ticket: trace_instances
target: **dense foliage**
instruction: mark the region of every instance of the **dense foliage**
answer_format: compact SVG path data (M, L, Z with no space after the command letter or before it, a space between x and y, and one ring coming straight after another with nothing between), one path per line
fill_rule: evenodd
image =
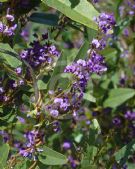
M0 169L87 169L135 169L135 65L135 0L48 0L0 0L0 105Z

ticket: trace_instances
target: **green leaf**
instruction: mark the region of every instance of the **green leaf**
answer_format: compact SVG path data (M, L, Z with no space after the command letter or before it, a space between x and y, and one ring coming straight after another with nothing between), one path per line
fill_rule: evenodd
M118 88L116 89L112 89L109 94L109 97L105 100L104 105L106 107L116 108L116 107L121 105L122 104L126 101L134 96L135 96L135 91L134 89L126 88Z
M124 0L117 0L115 4L114 2L115 14L117 21L120 17L120 12L119 8L123 1Z
M69 73L62 73L61 75L60 73L60 78L58 82L58 86L62 89L64 90L68 89L72 80L73 75Z
M98 136L101 132L101 129L99 124L97 120L95 119L93 119L90 126L89 137L89 143L88 141L89 145L95 145L95 143L97 140Z
M91 101L89 102L94 102L95 103L96 102L96 98L92 96L92 95L88 93L84 93L84 97L83 95L84 100Z
M85 28L85 35L88 41L90 42L95 38L97 37L98 31L90 28Z
M97 150L97 147L93 146L89 146L88 144L87 150L87 154L90 160L94 160L95 155L96 156L98 148Z
M128 144L123 147L117 152L114 154L116 161L120 163L121 166L128 160L129 156L133 154L135 150L135 140L132 141Z
M83 137L83 135L81 134L76 135L74 136L74 140L78 143L80 143Z
M44 13L33 13L29 18L30 21L42 24L45 24L51 26L57 26L58 24L59 17L58 16L54 14Z
M81 47L76 57L75 56L75 61L77 61L79 59L85 59L85 57L90 46L90 43L87 41L85 41L83 45Z
M80 168L83 169L97 169L97 166L95 165L87 165L87 166Z
M9 150L10 148L8 144L3 144L1 145L0 146L0 168L3 169L4 169L4 167L6 164L8 158Z
M20 158L18 161L20 160L21 161L16 164L14 169L27 169L33 164L29 161L24 159L25 158Z
M61 78L61 74L64 72L64 68L69 64L73 62L75 59L77 52L76 50L73 50L70 54L68 50L68 53L64 51L61 55L57 62L51 77L48 83L48 87L50 90L54 90L56 87Z
M80 1L76 0L77 1L73 0L41 0L49 6L54 8L58 10L71 19L80 23L90 28L95 29L97 30L97 26L95 22L93 20L94 17L99 15L99 14L93 6L93 5L86 0L78 0Z
M0 2L7 2L9 0L0 0Z
M93 167L92 162L93 164L94 157L96 156L98 148L97 150L97 147L93 146L87 145L87 149L85 154L81 161L81 163L82 169L89 169L87 168L91 166L92 167Z
M62 153L61 155L60 153L53 150L46 146L43 147L43 151L38 157L40 162L47 165L61 165L66 164L68 160L67 161L66 155L65 157Z
M113 68L117 66L116 63L118 58L117 55L117 50L113 48L109 48L111 47L107 48L106 48L100 52L105 58L105 62L106 62L109 68L109 71L112 67Z
M109 59L109 57L112 57L117 54L117 50L113 48L107 47L109 48L105 48L105 49L101 51L101 54L107 59Z
M66 53L62 53L60 57L57 62L51 77L48 83L48 87L50 90L54 90L54 88L55 88L57 84L59 79L60 79L60 74L63 73L64 69L67 64L67 55L64 54Z
M93 128L99 131L101 131L100 125L99 124L97 120L98 119L94 119L92 120Z
M17 55L13 49L7 44L0 43L0 58L4 60L6 64L10 65L11 67L15 68L21 65L23 63L18 59L16 57Z
M127 163L127 168L130 169L134 169L135 168L135 164L131 163Z
M37 85L38 83L38 88L39 90L43 90L47 89L47 84L42 81L43 80L38 80Z

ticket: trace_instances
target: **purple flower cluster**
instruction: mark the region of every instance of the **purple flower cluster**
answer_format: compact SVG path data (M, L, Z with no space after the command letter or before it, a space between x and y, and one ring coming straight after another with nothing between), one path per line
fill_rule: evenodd
M25 60L33 67L38 67L44 64L45 65L51 64L53 61L55 57L59 57L60 55L59 51L57 50L55 46L49 43L47 43L43 45L38 41L34 41L31 45L32 47L22 51L21 50L20 57Z
M3 140L5 143L9 141L10 137L8 133L6 131L2 130L0 131L0 135L3 139Z
M5 103L7 102L8 104L8 102L12 97L12 93L14 93L17 88L22 86L23 84L24 86L24 82L25 83L23 79L19 78L21 79L16 80L10 79L7 80L6 83L3 81L0 82L0 102ZM19 70L20 68L15 69L19 71L18 75L20 75L20 70Z
M135 0L127 0L126 3L128 5L129 9L128 14L133 16L134 14L135 16Z
M127 15L134 16L135 14L135 0L124 0L122 4L119 8L119 12L121 17L125 17Z
M26 139L26 141L23 146L20 147L20 149L19 154L25 157L32 158L35 160L36 160L35 152L41 152L42 150L38 148L38 146L36 145L42 144L43 140L43 136L42 132L39 132L35 130L34 130L27 132L24 136Z
M107 34L111 34L112 33L112 29L115 24L116 24L115 19L113 14L102 13L98 16L100 17L94 18L95 21L98 25L102 32L102 33Z
M54 98L53 102L54 103L49 105L45 108L51 113L49 114L53 117L57 117L61 111L62 112L69 110L70 104L68 96L68 94L66 94L64 95L63 96L58 98L59 97Z
M10 14L9 13L10 8L9 10L8 8L7 13L5 18L4 20L3 18L4 22L0 21L0 34L2 34L9 37L13 35L14 35L14 33L17 27L17 24L14 24L14 16Z
M77 115L77 111L81 108L80 107L83 97L84 94L83 94L89 79L91 74L96 73L96 74L100 74L106 71L107 69L104 62L104 58L100 55L93 51L91 54L91 58L87 60L84 60L80 59L76 62L75 62L70 65L66 66L65 70L63 71L66 73L70 73L72 74L74 79L72 83L70 91L66 93L66 92L61 95L63 96L58 97L54 96L54 99L52 104L46 106L48 112L49 111L51 116L56 117L61 113L68 112L66 111L72 110L73 114L73 116L75 116Z
M70 65L66 66L65 70L63 71L66 73L72 73L75 77L77 81L75 81L74 86L78 87L80 86L81 88L85 88L88 80L89 80L89 66L87 61L80 59L78 61L73 63Z
M76 80L76 82L72 85L79 87L82 91L84 90L86 86L88 81L91 74L94 73L100 74L106 71L107 69L105 65L104 58L100 55L95 52L97 51L92 51L91 56L91 58L86 61L81 59L74 63L70 65L69 65L66 67L64 72L67 73L71 73L75 76Z
M114 16L113 15L105 14L101 14L96 20L97 23L98 21L99 27L103 32L103 36L102 39L93 39L92 42L92 48L88 50L88 57L86 60L80 59L78 61L74 62L71 64L66 66L64 70L64 73L68 73L72 75L72 81L68 90L68 91L63 92L65 91L58 92L50 91L49 94L53 99L50 104L46 106L46 109L52 117L56 118L61 114L67 113L69 111L72 113L74 120L78 121L80 119L79 117L79 113L82 112L81 105L86 87L91 75L94 73L100 75L106 71L107 71L107 68L104 59L104 57L99 54L98 55L98 50L102 50L106 47L106 43L109 37L111 36L109 32L113 27L115 24ZM64 149L68 149L70 146L70 144L66 142L66 143L62 144ZM71 164L76 166L75 162L71 157L70 162ZM27 53L25 50L23 57L26 57ZM90 122L88 119L88 124L89 126ZM59 130L55 129L56 133ZM56 126L56 128L59 128L57 125Z
M131 120L135 120L135 112L133 111L128 110L125 114L126 115L124 115L126 119Z
M69 156L68 159L71 166L72 169L73 167L73 169L77 167L78 163L77 159L76 161L72 156Z

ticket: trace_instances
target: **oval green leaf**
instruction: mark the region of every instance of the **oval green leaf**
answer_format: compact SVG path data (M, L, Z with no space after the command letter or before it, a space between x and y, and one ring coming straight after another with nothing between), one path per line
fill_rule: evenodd
M90 28L97 30L97 26L95 22L93 20L94 17L99 15L99 14L96 9L95 9L91 3L86 0L78 0L80 1L76 0L77 1L73 0L41 0L49 6L56 9L71 19L84 25Z
M68 160L67 161L66 155L65 157L62 153L61 155L60 153L53 150L46 146L43 147L43 151L38 157L40 162L46 165L61 165L66 164Z
M122 104L126 101L134 96L135 96L135 91L134 89L126 88L118 88L116 89L112 89L109 94L109 97L105 100L104 105L106 107L116 108L116 107L121 105Z
M14 68L15 68L19 66L21 66L22 62L17 58L17 54L15 52L9 45L9 44L0 43L0 59L4 60L4 62Z
M57 26L58 24L58 19L59 19L57 15L53 14L45 13L33 13L29 18L30 21L38 23L47 25L52 26Z
M6 164L9 152L9 148L10 149L8 144L3 144L1 145L0 146L0 168L3 169L4 169L4 168Z

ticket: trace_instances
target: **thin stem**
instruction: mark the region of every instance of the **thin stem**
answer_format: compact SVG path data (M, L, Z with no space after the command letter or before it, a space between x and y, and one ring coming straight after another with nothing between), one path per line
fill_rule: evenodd
M36 167L37 163L36 161L28 168L30 169L34 169Z
M35 102L37 105L39 98L40 94L39 93L38 85L37 84L37 80L34 72L32 68L29 64L29 63L24 60L23 61L27 67L28 67L33 81L33 85L35 96Z
M68 26L69 26L83 33L84 33L84 31L80 29L80 28L75 25L74 25L71 23L69 23Z

